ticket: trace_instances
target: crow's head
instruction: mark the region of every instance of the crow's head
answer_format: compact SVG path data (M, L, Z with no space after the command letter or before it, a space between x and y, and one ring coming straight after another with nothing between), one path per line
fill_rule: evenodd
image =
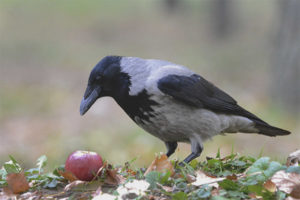
M121 72L120 63L122 57L118 56L107 56L100 61L93 69L90 74L87 87L80 105L80 115L84 115L98 98L105 96L110 96L114 97L117 93L119 95L128 88L129 80L127 76Z

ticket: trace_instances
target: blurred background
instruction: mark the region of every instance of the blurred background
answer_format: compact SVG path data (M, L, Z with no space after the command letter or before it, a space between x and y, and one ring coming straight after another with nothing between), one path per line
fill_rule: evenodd
M224 156L232 151L254 156L265 155L283 162L288 154L300 147L300 81L300 1L296 0L246 0L242 1L236 0L127 0L117 1L105 0L99 1L63 0L40 1L2 0L0 5L0 165L9 160L8 155L12 155L26 167L32 167L39 156L45 154L49 160L49 168L63 164L68 154L75 150L89 150L98 152L111 163L120 164L136 158L135 165L139 167L148 166L157 152L165 152L164 144L135 125L111 98L105 98L98 100L89 112L83 117L79 115L79 106L90 71L101 58L107 55L133 56L168 60L191 68L230 94L243 106L271 124L292 131L292 135L274 138L250 134L233 134L226 136L218 136L205 143L202 161L207 156L215 156L219 148ZM181 160L190 153L190 146L182 144L173 157Z

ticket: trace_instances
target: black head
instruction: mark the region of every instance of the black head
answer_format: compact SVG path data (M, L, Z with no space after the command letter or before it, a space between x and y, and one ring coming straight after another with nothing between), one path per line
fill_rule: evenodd
M124 74L122 74L120 64L122 57L118 56L106 56L94 67L90 74L87 87L80 105L80 115L84 115L98 98L105 96L114 96L114 94L119 93L121 88L124 83Z

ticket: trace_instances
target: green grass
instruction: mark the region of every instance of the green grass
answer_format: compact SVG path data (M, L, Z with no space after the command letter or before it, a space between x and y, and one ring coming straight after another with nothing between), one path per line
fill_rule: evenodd
M94 195L97 188L102 187L102 191L117 198L119 189L116 189L134 180L146 180L150 185L143 195L135 197L138 199L147 199L151 197L163 197L167 199L183 200L188 199L252 199L253 195L267 200L278 199L284 199L289 195L280 190L271 191L264 185L277 171L284 170L289 173L292 172L300 174L300 166L296 167L288 167L267 157L256 158L249 156L241 156L235 152L227 156L221 157L219 150L217 154L214 158L207 158L207 160L200 162L193 160L189 165L187 164L183 167L178 165L177 161L172 161L176 174L172 176L171 171L161 172L153 171L144 176L145 169L134 167L135 158L123 166L112 166L104 170L114 169L118 169L117 174L121 176L125 179L125 183L112 187L106 188L105 181L107 174L103 173L95 180L73 188L73 193L62 189L69 183L58 173L58 169L54 169L53 172L45 172L44 169L47 163L47 156L42 156L36 160L36 167L29 169L23 169L17 161L10 155L10 161L6 162L0 170L0 187L2 188L7 186L6 178L7 174L24 172L27 179L31 184L29 191L33 195L51 195L57 197L65 197L76 198L83 197L83 199L90 199ZM199 171L204 173L213 178L223 177L225 178L218 182L218 186L206 184L196 186L189 179L196 176ZM59 170L63 170L62 165Z

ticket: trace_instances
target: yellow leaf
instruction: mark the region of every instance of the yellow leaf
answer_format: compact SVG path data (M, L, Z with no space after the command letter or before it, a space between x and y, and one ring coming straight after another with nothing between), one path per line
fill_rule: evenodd
M121 175L117 173L117 169L111 170L113 169L106 169L106 177L104 181L104 183L111 185L116 185L123 184L125 182L125 178Z
M275 182L274 184L271 180L267 180L263 185L265 189L269 191L270 192L274 193L276 191L276 187Z
M168 159L168 158L164 153L163 155L157 156L156 157L154 161L151 164L146 171L144 175L146 175L150 172L152 171L165 172L170 171L172 176L174 173L174 168L172 164Z
M78 180L78 179L72 172L68 171L64 171L58 170L58 173L66 179L70 181L71 182Z

